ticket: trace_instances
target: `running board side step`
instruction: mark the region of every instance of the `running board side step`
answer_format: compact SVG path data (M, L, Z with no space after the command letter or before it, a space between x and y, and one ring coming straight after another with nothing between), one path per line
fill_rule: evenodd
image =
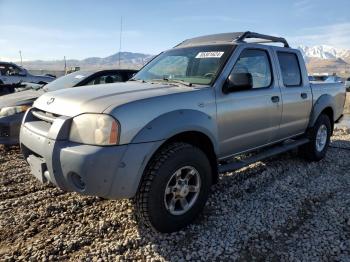
M246 159L219 165L218 170L219 173L225 173L234 171L242 168L251 164L262 160L271 157L294 149L309 142L309 139L305 138L301 138L303 139L296 140L292 142L281 145L275 146L255 155Z

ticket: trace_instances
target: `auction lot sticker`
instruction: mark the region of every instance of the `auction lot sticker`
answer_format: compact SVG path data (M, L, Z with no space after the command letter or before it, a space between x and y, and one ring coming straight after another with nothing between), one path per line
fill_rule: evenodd
M213 51L211 52L199 52L195 58L220 58L224 53L225 52L219 51Z
M81 79L85 77L84 75L76 75L75 78L77 79Z

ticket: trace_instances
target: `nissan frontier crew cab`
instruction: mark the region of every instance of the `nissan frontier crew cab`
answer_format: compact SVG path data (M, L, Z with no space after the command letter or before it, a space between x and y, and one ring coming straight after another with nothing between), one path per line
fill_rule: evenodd
M161 232L170 232L178 230L192 222L205 206L212 184L217 182L219 173L231 172L257 161L296 148L302 156L311 161L319 161L325 156L335 122L341 118L345 101L345 86L339 83L310 84L302 55L298 50L290 48L286 39L248 32L204 36L186 40L173 48L160 54L147 64L129 82L61 90L42 95L26 113L20 130L20 142L22 151L31 168L32 174L43 183L50 182L64 190L111 199L133 198L139 219L149 226ZM265 45L272 41L275 45ZM274 46L280 42L282 47Z

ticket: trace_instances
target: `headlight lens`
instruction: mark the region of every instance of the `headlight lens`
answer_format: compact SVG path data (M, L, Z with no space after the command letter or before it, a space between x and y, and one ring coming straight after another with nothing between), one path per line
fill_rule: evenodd
M73 118L73 119L70 131L69 140L75 142L86 144L97 145L114 145L118 143L119 137L119 131L120 127L118 122L111 116L104 114L83 114Z
M10 116L15 114L18 113L25 112L31 106L25 105L20 105L22 106L5 107L0 109L0 117Z

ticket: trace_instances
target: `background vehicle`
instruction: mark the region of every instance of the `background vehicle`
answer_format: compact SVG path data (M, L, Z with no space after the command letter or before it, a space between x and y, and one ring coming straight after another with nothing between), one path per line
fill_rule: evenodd
M34 100L44 93L66 88L76 87L79 86L94 85L118 82L125 82L137 72L136 70L116 69L118 70L83 71L75 72L59 78L43 87L39 85L33 84L22 85L23 91L10 94L0 97L0 144L12 145L18 143L20 125L25 111L32 106Z
M319 82L323 82L330 76L328 75L309 75L309 81Z
M54 80L55 78L54 76L48 75L38 76L30 74L27 70L21 67L20 67L13 63L4 62L0 62L0 89L2 84L16 84L22 82L28 82L42 84L46 84Z
M327 79L325 79L325 83L344 83L344 81L341 77L335 75L327 77Z
M218 173L226 173L273 155L297 148L306 159L317 161L325 156L335 122L342 116L345 99L345 86L338 83L310 84L302 55L299 50L290 49L286 39L246 32L242 33L229 33L199 37L187 40L156 57L138 72L130 82L82 89L77 88L45 94L35 101L33 108L27 111L21 127L20 140L22 151L31 167L32 174L42 182L49 181L62 189L111 199L134 198L138 215L147 225L162 232L171 232L181 229L195 219L205 205L212 184L218 180ZM259 41L280 42L284 47L261 45ZM252 156L237 161L236 157L251 151ZM256 43L246 43L255 39Z

